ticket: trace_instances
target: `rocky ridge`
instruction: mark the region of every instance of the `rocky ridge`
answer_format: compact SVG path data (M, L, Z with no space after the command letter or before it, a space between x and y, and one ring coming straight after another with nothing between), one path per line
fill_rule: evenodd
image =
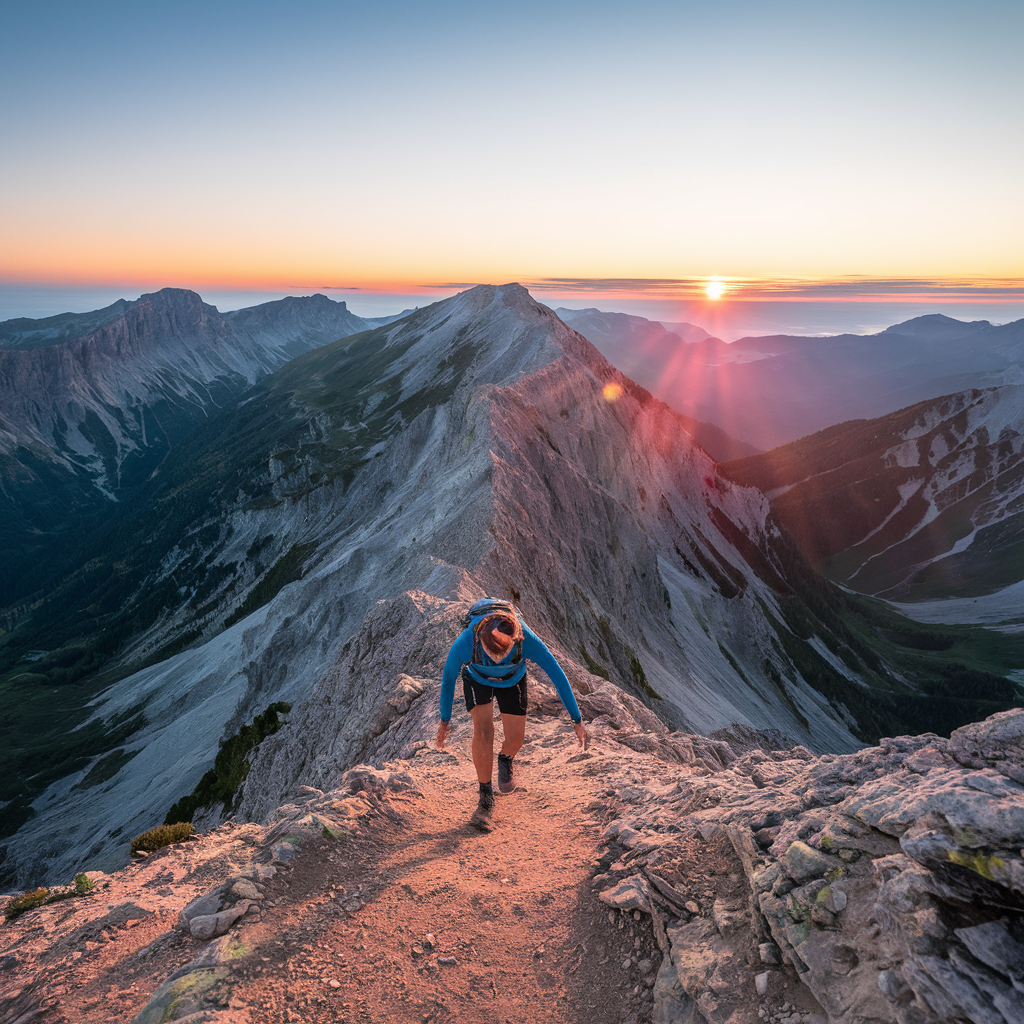
M338 774L329 790L301 785L260 824L228 824L108 876L93 872L94 895L29 911L0 930L0 1016L11 1024L173 1021L269 1024L282 1022L535 1021L655 1024L879 1024L1020 1024L1024 1001L1024 710L1006 712L942 737L899 737L851 754L817 756L801 746L778 749L750 730L708 738L671 731L638 701L605 682L580 698L593 737L590 750L578 752L565 722L542 694L519 759L521 790L499 801L496 831L481 837L464 826L475 798L467 717L457 713L449 753L430 749L426 718L395 761Z
M290 298L224 314L190 291L169 288L108 309L112 317L98 317L98 327L86 316L81 319L82 335L56 338L47 345L19 348L16 340L0 350L0 454L25 460L27 453L89 476L101 491L112 493L120 486L120 469L125 460L157 441L174 440L163 436L176 417L200 417L297 354L368 328L368 324L325 296ZM24 331L27 346L33 335Z

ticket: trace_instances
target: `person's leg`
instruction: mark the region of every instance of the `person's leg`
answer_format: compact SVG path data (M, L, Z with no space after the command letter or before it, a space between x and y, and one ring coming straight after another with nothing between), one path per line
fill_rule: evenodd
M511 758L515 756L522 746L525 738L526 714L510 714L502 712L501 717L504 737L500 752Z
M493 705L489 702L472 707L470 712L473 723L472 755L479 783L491 783L493 767L493 744L494 738Z

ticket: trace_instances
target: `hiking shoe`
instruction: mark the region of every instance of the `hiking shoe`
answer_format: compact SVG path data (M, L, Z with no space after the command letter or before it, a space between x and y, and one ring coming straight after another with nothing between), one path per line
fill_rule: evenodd
M494 804L494 797L492 792L481 792L478 805L471 817L469 824L481 831L491 831L493 827L492 819Z
M498 755L498 787L500 792L504 794L513 792L515 789L513 757L500 753Z

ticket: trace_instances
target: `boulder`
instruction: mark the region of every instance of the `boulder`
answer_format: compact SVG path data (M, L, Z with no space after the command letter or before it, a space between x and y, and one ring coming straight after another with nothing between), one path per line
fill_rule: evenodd
M805 843L799 840L791 843L781 859L782 866L788 876L798 883L813 879L822 878L831 871L843 868L841 862L837 859L813 849Z

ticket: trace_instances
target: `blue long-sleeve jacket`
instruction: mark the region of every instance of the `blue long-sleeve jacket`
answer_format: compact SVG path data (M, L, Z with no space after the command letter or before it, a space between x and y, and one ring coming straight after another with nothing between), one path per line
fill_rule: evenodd
M514 673L507 680L495 677L507 671L512 662L513 650L499 663L471 664L473 645L472 630L468 627L455 640L447 657L443 672L440 699L440 718L447 723L451 718L455 685L461 669L465 664L471 677L481 684L496 687L516 686L526 674L526 659L533 661L551 680L572 721L578 724L582 717L570 684L561 666L540 638L523 622L523 659Z

